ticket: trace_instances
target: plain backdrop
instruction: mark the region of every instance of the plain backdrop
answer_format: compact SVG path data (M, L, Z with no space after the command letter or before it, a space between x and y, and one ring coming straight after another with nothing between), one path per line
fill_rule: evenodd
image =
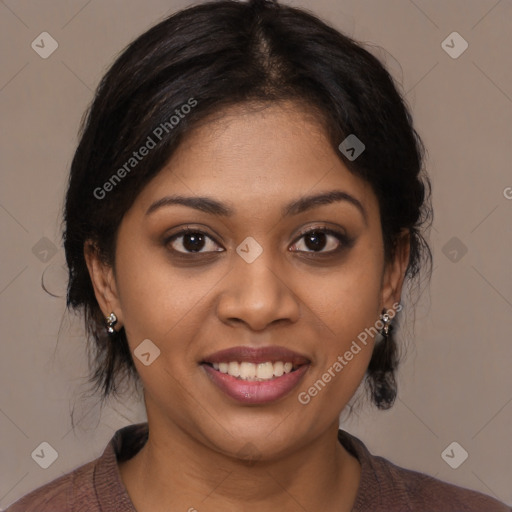
M512 445L510 438L512 415L512 342L512 278L511 265L512 233L512 61L512 2L508 0L303 0L289 3L309 9L360 42L383 61L400 84L412 111L416 127L428 148L427 166L432 180L435 218L430 238L435 260L431 285L420 298L413 331L411 308L400 341L407 350L399 374L399 396L393 409L382 413L368 405L346 419L342 414L342 426L362 439L371 451L399 464L490 495L512 505ZM82 322L65 313L65 273L60 235L61 209L69 166L76 146L78 125L99 81L109 65L131 40L171 13L191 3L177 0L50 0L7 0L0 2L0 82L1 136L0 229L1 236L0 297L1 344L0 361L0 505L4 508L29 491L99 456L116 428L145 419L143 405L129 398L100 412L93 399L81 399L87 370ZM31 455L45 441L57 451L57 459L47 470L40 467ZM40 33L47 32L59 46L48 58L43 58L30 44L44 36L47 51L51 41ZM468 458L454 470L441 455L452 443L454 457L460 459L465 449ZM70 411L74 408L78 426L71 429Z

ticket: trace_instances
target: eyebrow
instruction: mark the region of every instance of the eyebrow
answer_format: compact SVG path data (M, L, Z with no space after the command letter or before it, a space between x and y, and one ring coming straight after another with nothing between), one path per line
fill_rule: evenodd
M356 198L344 191L340 190L329 191L303 197L295 200L284 206L281 211L282 217L286 217L299 214L313 208L323 205L344 201L356 207L363 217L365 224L368 222L367 213L361 202ZM224 217L232 217L236 211L227 205L209 197L200 197L196 196L192 197L177 195L170 195L162 198L153 203L146 211L146 215L149 215L161 208L173 205L183 205L207 213Z

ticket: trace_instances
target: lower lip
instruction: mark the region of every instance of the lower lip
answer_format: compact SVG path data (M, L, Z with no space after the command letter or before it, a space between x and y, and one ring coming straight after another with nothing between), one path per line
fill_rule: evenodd
M280 377L276 377L271 380L263 381L245 381L221 372L206 364L201 364L213 382L226 394L237 401L249 404L262 404L274 401L283 397L292 391L297 385L309 368L309 364L304 364L297 369Z

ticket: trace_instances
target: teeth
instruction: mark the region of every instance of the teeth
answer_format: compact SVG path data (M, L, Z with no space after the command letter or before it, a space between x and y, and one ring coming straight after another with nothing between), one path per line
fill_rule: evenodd
M269 361L269 362L260 363L256 364L248 362L243 362L232 361L228 362L212 363L214 369L242 380L255 381L270 380L276 377L280 377L284 374L292 372L293 367L293 363L280 361L273 363Z
M271 379L273 376L273 363L269 362L264 362L266 363L261 363L257 364L256 371L256 377L262 379Z
M256 375L256 365L252 363L246 362L241 362L240 367L240 373L239 377L245 380L252 379L257 376Z
M232 376L239 377L240 375L240 366L238 362L234 361L235 362L229 362L228 366L228 370L227 373Z
M281 361L277 362L275 362L273 366L274 368L274 372L273 372L276 377L279 377L283 375L284 373L284 363Z

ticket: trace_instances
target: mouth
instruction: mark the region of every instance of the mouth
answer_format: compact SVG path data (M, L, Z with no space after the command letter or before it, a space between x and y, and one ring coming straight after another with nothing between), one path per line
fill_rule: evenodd
M244 361L225 361L218 363L202 363L221 373L225 374L243 381L254 382L260 382L272 380L295 371L302 366L289 361L267 361L255 364L255 363Z
M217 352L208 356L200 363L213 384L230 397L239 402L250 404L261 404L277 400L283 397L296 387L310 366L311 362L307 357L282 347L268 347L254 348L241 346Z

